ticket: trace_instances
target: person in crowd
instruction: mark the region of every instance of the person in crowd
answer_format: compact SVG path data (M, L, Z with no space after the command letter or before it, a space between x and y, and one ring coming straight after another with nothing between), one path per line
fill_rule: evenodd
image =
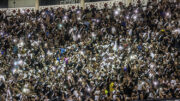
M74 9L65 9L61 8L55 9L44 9L36 12L34 11L19 11L16 13L8 16L5 11L0 11L0 89L0 100L5 101L126 101L133 100L156 99L167 99L180 98L180 13L180 4L177 2L170 2L167 0L161 0L161 3L149 2L145 7L140 4L135 6L130 4L127 8L123 5L114 5L111 9L106 6L102 9L98 9L95 7L87 8L84 10L80 8Z

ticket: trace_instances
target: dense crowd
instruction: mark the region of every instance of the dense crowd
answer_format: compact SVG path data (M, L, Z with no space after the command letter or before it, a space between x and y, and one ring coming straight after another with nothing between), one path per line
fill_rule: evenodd
M84 10L80 8L74 9L65 9L61 8L55 9L45 9L36 12L34 11L29 12L20 10L15 14L7 15L5 11L0 11L0 89L0 101L118 101L150 99L163 99L180 98L180 13L180 3L174 2L170 2L167 0L163 0L159 3L149 2L146 7L139 4L136 6L130 4L128 7L116 4L112 8L104 7L104 9L97 9L93 6Z

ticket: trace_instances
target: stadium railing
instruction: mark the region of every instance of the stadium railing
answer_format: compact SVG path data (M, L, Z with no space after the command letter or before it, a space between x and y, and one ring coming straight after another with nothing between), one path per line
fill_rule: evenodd
M127 0L113 0L111 1L105 1L93 2L89 2L85 3L85 7L86 7L90 8L92 5L98 9L100 9L104 8L104 5L107 5L108 8L111 8L115 3L115 5L119 5L121 3L126 5L127 4ZM21 7L19 8L4 8L0 9L2 11L7 11L5 12L9 15L12 15L18 12L18 10L23 11L27 11L28 9L31 13L32 10L35 10L35 7ZM42 9L48 8L52 8L56 9L60 7L63 8L67 9L72 8L77 9L75 8L80 7L80 4L78 3L74 4L69 4L55 5L45 6L41 6L39 7L40 11ZM132 0L132 5L136 5L138 4L138 0ZM148 1L149 0L140 0L143 5L146 5Z

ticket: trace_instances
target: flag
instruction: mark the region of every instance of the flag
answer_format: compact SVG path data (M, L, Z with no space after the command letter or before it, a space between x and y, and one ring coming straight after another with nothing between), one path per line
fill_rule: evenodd
M61 62L60 61L60 58L58 56L57 61Z
M65 64L68 64L68 60L70 59L66 58L63 60L67 63Z
M61 52L61 54L65 53L66 51L66 49L62 48L60 48Z
M110 88L110 92L113 92L114 90L113 86L114 88L114 83L112 82L109 87Z

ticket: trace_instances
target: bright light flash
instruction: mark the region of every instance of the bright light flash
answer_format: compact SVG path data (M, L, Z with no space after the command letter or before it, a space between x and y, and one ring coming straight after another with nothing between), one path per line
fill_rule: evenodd
M156 86L159 84L157 83L159 82L155 81L152 83Z
M47 53L48 55L52 55L53 53L49 51Z
M119 13L119 11L117 10L113 12L115 13L113 14L118 15Z
M28 34L28 38L32 37L30 36L32 35Z
M81 20L81 17L78 17L77 20Z
M154 53L150 53L150 55L153 59L155 55Z
M149 74L150 79L153 75L152 73L149 73Z
M114 51L117 51L117 44L116 42L113 48Z
M34 42L37 47L39 45L39 41L36 41Z
M79 33L77 37L80 38L81 38L81 35Z
M12 41L16 43L18 41L15 39Z
M133 15L133 19L136 20L137 18L136 14L134 17Z
M19 59L21 56L21 54L18 54Z
M23 47L24 46L24 42L23 41L19 41L21 42L18 44L18 47Z
M23 65L23 61L21 60L19 60L18 63L18 65Z
M55 64L58 64L60 62L57 60L56 59Z
M176 29L172 32L176 33L176 32L180 33L180 28Z
M78 14L82 13L78 10L77 13Z
M82 51L79 53L82 55L84 55L84 52Z
M136 8L135 13L138 13L138 9L137 10Z
M170 16L170 13L168 12L167 11L166 16Z
M94 32L92 32L92 37L95 37L96 36Z
M87 91L90 92L91 90L90 86L89 88L88 86Z
M17 72L17 69L15 68L12 69L13 74Z
M38 21L41 21L41 18L38 18Z
M154 64L150 64L150 68L154 68L155 65Z
M31 91L29 89L25 88L23 88L22 92L25 93L29 93Z
M58 24L58 28L61 29L63 25L62 24Z
M4 35L4 34L1 30L0 35Z
M21 13L24 14L26 12L23 10L21 10Z
M71 76L66 77L68 78L69 81L71 78Z
M143 81L142 84L143 85L146 83Z
M15 66L18 65L18 62L15 61L14 64Z
M57 69L53 66L52 65L52 70L55 71Z
M25 44L22 42L20 42L20 45L23 46Z
M42 15L45 15L45 12L42 12Z
M44 46L47 47L47 43L45 43Z
M119 48L121 50L123 50L123 46L120 45Z
M63 19L66 20L69 18L66 16L64 16Z
M81 83L82 79L80 77L78 81L80 81Z
M126 16L126 19L129 19L129 16Z
M130 60L132 60L136 59L136 55L131 55L130 58Z
M99 23L101 21L98 19L96 19L96 22Z

